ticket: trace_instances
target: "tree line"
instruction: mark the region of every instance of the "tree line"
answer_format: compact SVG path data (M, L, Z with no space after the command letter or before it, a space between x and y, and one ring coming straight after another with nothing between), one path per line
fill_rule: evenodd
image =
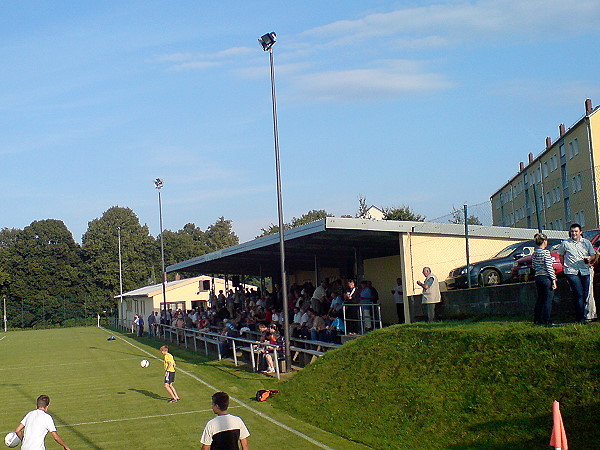
M109 209L99 218L90 221L80 246L74 239L72 234L61 220L51 219L35 221L22 229L4 228L0 230L0 294L7 298L7 311L11 326L29 326L57 324L111 310L116 307L117 301L114 297L120 293L119 260L119 231L121 236L121 261L124 292L150 284L160 283L162 279L162 267L160 249L160 236L155 238L150 233L147 225L141 225L138 218L130 208L116 206ZM178 231L164 230L163 235L166 265L171 264L240 243L239 239L232 229L231 221L220 217L204 231L191 222Z
M152 237L147 225L141 225L137 216L130 208L114 206L89 223L80 246L61 220L51 219L35 221L22 229L0 228L0 294L7 298L7 310L12 326L28 326L62 324L70 320L113 310L117 304L115 297L120 291L119 262L119 232L121 239L121 250L123 293L146 285L160 283L162 279L160 236ZM163 230L164 253L166 266L238 244L239 239L232 229L232 221L220 217L204 231L193 223L186 223L182 229L175 231ZM393 207L381 207L385 220L425 221L425 216L415 212L407 205ZM284 224L285 229L300 226L333 215L324 210L312 210ZM366 198L360 195L356 214L341 217L369 218ZM454 207L449 222L464 223L460 210ZM279 232L279 226L271 224L258 237ZM481 224L475 216L467 219L467 224Z

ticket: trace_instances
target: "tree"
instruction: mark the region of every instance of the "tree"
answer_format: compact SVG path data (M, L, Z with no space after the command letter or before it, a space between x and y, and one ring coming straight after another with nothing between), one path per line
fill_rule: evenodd
M384 220L412 221L422 222L425 220L425 216L423 216L412 211L410 207L406 205L401 205L403 206L392 208L382 208L384 215Z
M203 231L193 223L188 223L182 229L175 232L166 230L163 235L164 239L165 265L170 265L175 263L193 258L200 255L208 253L211 250L207 244L207 237ZM160 242L160 236L156 239Z
M0 293L4 293L10 278L11 255L10 251L18 238L22 234L22 230L16 229L2 228L0 231Z
M368 208L367 204L366 197L361 194L359 194L358 201L359 202L359 206L357 212L355 216L357 218L368 218Z
M28 325L41 322L59 323L65 316L65 310L83 302L85 291L80 247L74 240L71 233L61 220L48 219L34 222L20 231L3 232L3 253L8 259L7 269L10 281L6 290L12 299L20 302L23 308L24 322Z
M211 252L236 245L239 243L239 239L232 229L232 220L225 220L224 217L220 217L215 223L209 226L205 233L206 243Z
M328 213L326 210L311 210L298 218L294 217L290 223L284 223L284 230L285 230L297 227L319 220L323 219L327 217L333 217L333 215ZM267 228L261 228L262 233L256 238L266 236L272 234L279 233L279 225L272 224Z
M297 227L303 225L323 219L327 217L332 217L332 215L328 213L324 210L311 210L298 218L294 217L291 222L290 227L291 228Z
M451 217L448 221L455 224L464 224L464 210L460 208L453 207L452 208ZM467 218L467 225L483 225L479 218L473 215L469 215Z
M112 298L119 293L118 227L121 227L121 245L123 284L124 291L135 289L157 281L154 276L159 260L159 249L155 240L149 233L148 225L140 225L138 218L130 208L114 206L103 213L102 217L90 221L87 230L82 239L83 257L86 267L90 289L98 300L112 307L116 305L116 301Z

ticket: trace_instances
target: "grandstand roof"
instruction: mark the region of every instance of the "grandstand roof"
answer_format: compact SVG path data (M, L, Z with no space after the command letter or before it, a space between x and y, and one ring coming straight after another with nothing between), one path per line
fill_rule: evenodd
M286 268L289 273L299 270L314 270L317 260L320 267L338 267L346 269L352 268L357 259L362 260L399 254L399 234L406 233L457 236L464 236L464 224L361 219L328 217L284 232ZM279 272L279 234L272 234L241 244L168 266L167 272L183 271L201 273L260 275L268 276ZM530 229L469 225L469 235L476 237L523 239L530 239L538 231ZM546 231L547 237L566 237L563 231Z

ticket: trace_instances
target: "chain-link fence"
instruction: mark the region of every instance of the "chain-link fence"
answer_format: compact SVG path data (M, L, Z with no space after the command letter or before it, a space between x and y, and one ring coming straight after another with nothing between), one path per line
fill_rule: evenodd
M39 300L17 299L6 297L4 314L6 318L6 327L11 328L40 328L58 326L70 326L95 324L99 313L103 317L116 314L116 310L98 309L97 303L89 298L50 297Z

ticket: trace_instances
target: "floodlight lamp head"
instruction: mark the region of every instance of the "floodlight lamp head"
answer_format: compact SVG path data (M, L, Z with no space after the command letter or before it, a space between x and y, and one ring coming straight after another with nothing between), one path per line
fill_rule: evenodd
M154 182L156 189L161 189L163 187L164 183L162 179L158 178L154 181Z
M266 34L262 36L258 40L262 47L264 51L270 51L276 41L276 34L275 32L271 32Z

